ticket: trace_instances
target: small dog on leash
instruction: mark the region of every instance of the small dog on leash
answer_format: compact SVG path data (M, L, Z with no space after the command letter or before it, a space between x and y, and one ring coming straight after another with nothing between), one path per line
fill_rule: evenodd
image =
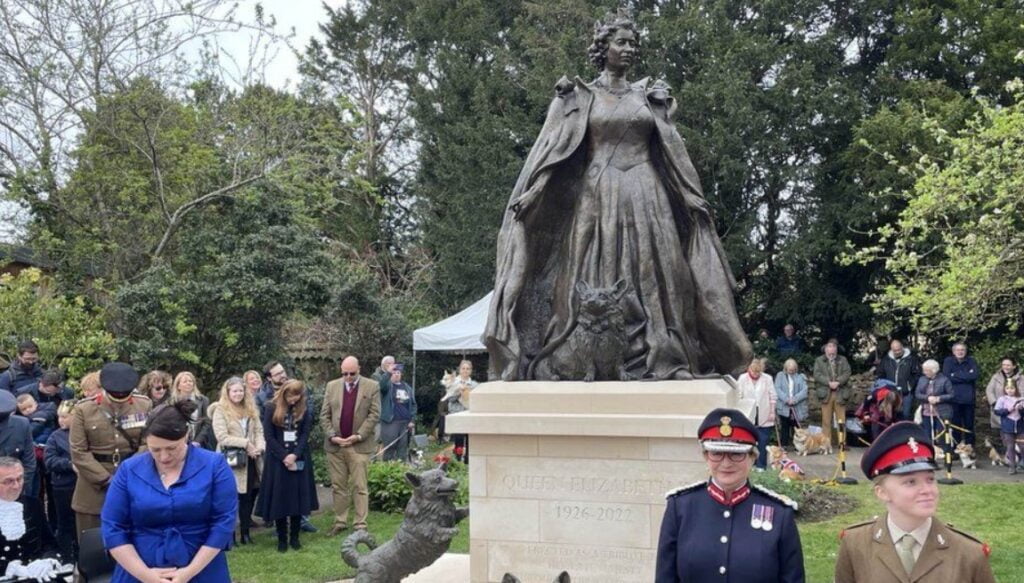
M770 459L770 464L773 469L779 470L779 478L786 482L793 481L799 481L807 479L805 473L797 463L787 456L785 451L780 446L768 446L768 451Z
M827 454L831 455L833 452L828 433L811 434L806 428L797 428L795 432L793 441L799 455L804 456L815 453Z
M962 442L957 445L954 451L958 454L964 469L977 469L977 456L972 445Z
M990 461L990 465L996 467L1005 466L1007 465L1004 459L1004 455L993 443L990 438L986 437L983 444L988 448L988 456Z

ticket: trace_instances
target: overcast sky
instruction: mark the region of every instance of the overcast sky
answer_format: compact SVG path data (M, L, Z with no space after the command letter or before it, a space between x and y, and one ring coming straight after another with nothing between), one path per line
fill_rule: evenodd
M258 3L263 6L265 14L274 16L277 21L276 31L280 34L289 35L294 29L294 34L289 41L295 49L303 50L312 36L319 36L318 24L326 20L325 4L335 8L345 4L346 0L246 0L240 3L238 15L243 20L252 18L254 7ZM298 78L297 61L293 53L288 47L282 45L277 47L276 55L266 71L266 82L275 87L295 86ZM248 32L241 32L223 35L219 40L222 49L231 52L238 59L244 59L252 38Z

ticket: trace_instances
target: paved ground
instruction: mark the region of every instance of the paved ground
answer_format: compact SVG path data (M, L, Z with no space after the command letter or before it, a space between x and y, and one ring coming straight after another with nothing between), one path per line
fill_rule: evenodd
M954 460L952 469L953 477L960 479L967 483L1024 483L1024 473L1019 473L1015 475L1008 475L1006 467L994 467L990 464L987 454L987 448L981 446L982 453L976 461L977 469L964 469L960 461ZM798 456L792 451L789 455L800 465L809 476L826 480L832 477L838 469L839 465L837 453L830 456L820 455ZM847 456L847 475L864 482L864 476L860 469L860 462L865 448L851 448Z
M402 583L451 583L468 582L470 578L470 555L449 553L444 555L433 564L417 573L402 580ZM355 579L347 579L336 583L353 583Z

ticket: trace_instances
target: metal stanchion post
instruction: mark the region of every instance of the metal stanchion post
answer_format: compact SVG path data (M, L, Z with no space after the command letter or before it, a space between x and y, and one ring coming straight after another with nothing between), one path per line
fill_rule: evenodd
M962 480L953 477L952 472L952 456L951 454L953 447L952 437L950 427L946 426L945 429L945 438L946 446L944 454L946 474L946 478L941 478L937 480L938 483L946 485L958 485L963 484ZM931 417L933 426L935 417Z
M846 485L853 485L857 484L857 480L848 476L846 468L846 447L847 431L846 431L845 423L839 423L839 448L840 470L840 477L835 481L839 484Z

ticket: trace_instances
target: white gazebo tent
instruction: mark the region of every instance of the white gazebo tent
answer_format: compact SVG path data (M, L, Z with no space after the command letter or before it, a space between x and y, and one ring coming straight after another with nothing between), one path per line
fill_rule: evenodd
M493 291L463 310L445 319L425 327L413 331L413 386L416 386L416 351L435 351L462 354L480 353L486 350L482 340Z

